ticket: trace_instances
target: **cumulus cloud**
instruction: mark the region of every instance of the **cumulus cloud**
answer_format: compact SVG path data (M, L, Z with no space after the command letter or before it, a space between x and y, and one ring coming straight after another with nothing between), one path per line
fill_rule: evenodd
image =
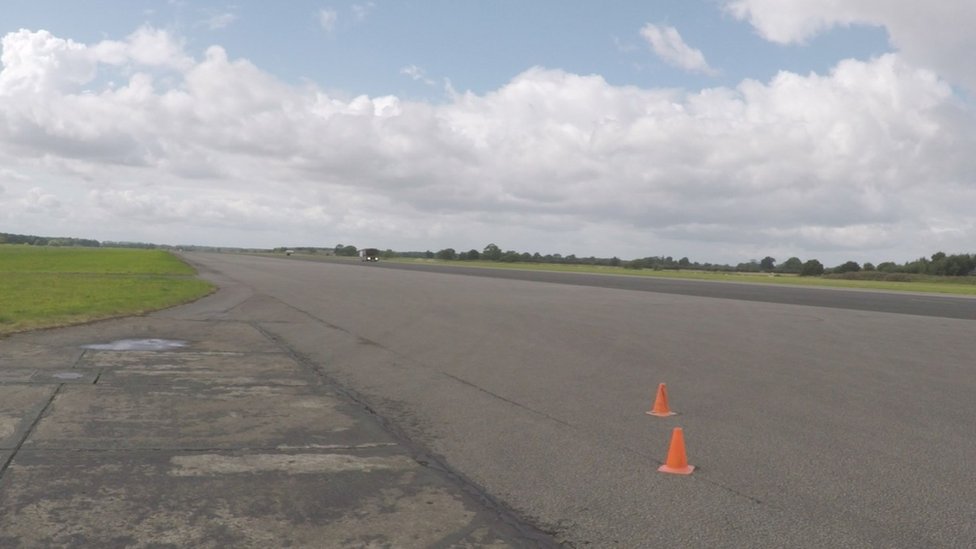
M318 16L318 21L322 28L328 32L332 32L334 30L338 17L338 13L333 9L327 8L319 9Z
M972 23L976 18L976 3L969 0L945 0L921 5L911 0L732 0L727 2L726 9L736 17L749 21L764 38L781 44L803 43L819 33L836 26L867 25L885 27L891 42L909 62L931 68L952 81L967 87L971 93L976 93L976 66L972 62L972 52L976 46L976 36L972 31Z
M4 181L17 182L24 182L29 181L29 178L25 175L13 170L6 168L0 168L0 182Z
M714 76L718 72L710 67L701 51L692 47L685 43L680 34L674 27L657 25L648 23L640 31L656 55L664 61L669 64L691 72L697 72Z
M3 38L3 69L0 73L0 163L8 173L31 174L29 182L6 176L0 207L25 232L49 233L39 221L47 210L78 234L105 239L253 246L350 242L402 249L478 248L492 241L521 250L634 257L662 254L734 262L763 255L817 257L825 261L907 259L939 249L966 251L976 233L969 206L976 200L975 118L945 80L893 53L868 61L844 60L827 74L780 73L772 79L690 92L611 85L600 77L535 67L488 94L456 93L443 104L408 101L393 96L340 98L311 85L292 86L214 46L200 60L187 57L175 39L150 28L117 43L78 44L43 31L12 33ZM126 82L98 87L93 76L106 67L126 68ZM176 73L176 83L162 85L153 75L161 66Z
M32 187L18 199L15 203L19 211L28 214L40 214L56 218L65 216L61 200L56 196L38 187Z

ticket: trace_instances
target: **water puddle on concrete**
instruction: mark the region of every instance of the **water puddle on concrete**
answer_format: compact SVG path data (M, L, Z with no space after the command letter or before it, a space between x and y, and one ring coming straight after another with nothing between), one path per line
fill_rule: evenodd
M93 344L81 346L85 349L116 351L163 351L181 348L186 346L188 342L180 340L158 339L123 339L104 344Z

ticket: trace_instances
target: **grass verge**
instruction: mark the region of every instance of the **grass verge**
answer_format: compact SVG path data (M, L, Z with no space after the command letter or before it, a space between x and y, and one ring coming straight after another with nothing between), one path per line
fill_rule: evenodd
M680 270L675 271L665 270L658 271L646 269L638 270L619 267L592 265L573 265L534 263L503 263L488 261L451 261L431 259L393 258L385 261L404 263L519 270L569 272L646 277L686 279L747 283L876 290L904 292L934 293L976 296L976 277L954 277L912 276L906 281L859 280L823 277L804 277L764 273L739 273Z
M173 255L162 250L83 248L53 248L15 245L0 245L0 335L34 329L82 323L100 319L146 313L194 300L211 292L214 285L195 277L194 269Z

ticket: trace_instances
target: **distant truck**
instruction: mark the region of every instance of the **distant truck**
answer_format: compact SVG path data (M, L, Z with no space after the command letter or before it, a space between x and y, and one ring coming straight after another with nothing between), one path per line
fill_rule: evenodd
M359 250L359 255L362 262L377 262L379 259L380 250L373 248L366 248Z

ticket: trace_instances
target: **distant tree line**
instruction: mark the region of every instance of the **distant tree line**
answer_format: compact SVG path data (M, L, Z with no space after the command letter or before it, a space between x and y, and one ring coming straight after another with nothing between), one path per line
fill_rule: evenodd
M22 244L38 246L57 246L96 247L100 247L101 243L97 240L65 237L50 237L4 233L0 233L0 244Z
M778 263L774 257L767 256L760 260L752 260L734 265L695 262L686 257L675 259L670 256L652 256L624 261L617 257L604 258L596 257L578 257L572 254L568 255L531 253L512 250L503 250L493 242L480 250L475 249L459 252L453 248L447 248L434 252L397 252L387 251L391 256L466 261L477 260L513 263L517 262L617 266L629 269L678 270L695 270L721 272L746 272L811 276L825 276L848 278L870 278L882 280L904 280L906 277L890 276L899 274L906 275L961 276L976 275L976 255L968 254L948 255L941 251L928 258L921 258L901 264L886 262L876 265L866 262L862 265L854 261L848 261L829 269L816 259L802 260L796 256Z
M942 276L956 276L973 275L976 270L976 255L970 254L958 254L948 255L941 251L934 254L929 258L924 257L899 265L892 262L885 262L877 265L877 271L895 273L924 274Z
M760 260L752 260L734 265L692 262L688 257L652 256L624 261L617 257L579 257L575 255L545 254L504 250L494 243L490 243L481 250L473 249L459 252L450 247L434 252L430 250L398 252L388 249L381 252L383 258L399 257L465 261L482 261L567 264L621 267L629 269L678 270L696 270L722 272L745 272L885 280L907 280L913 275L948 276L976 276L976 254L948 254L940 252L900 264L890 261L874 264L867 262L860 264L855 261L848 261L828 269L817 259L802 260L794 256L778 264L774 257L767 256ZM152 249L177 249L181 250L259 252L268 250L252 248L226 248L194 245L172 246L140 242L108 241L68 237L51 237L6 233L0 232L0 244L15 244L41 246L139 248ZM282 253L288 250L304 253L321 253L350 257L358 255L358 247L341 243L331 248L311 247L275 248L270 251Z

